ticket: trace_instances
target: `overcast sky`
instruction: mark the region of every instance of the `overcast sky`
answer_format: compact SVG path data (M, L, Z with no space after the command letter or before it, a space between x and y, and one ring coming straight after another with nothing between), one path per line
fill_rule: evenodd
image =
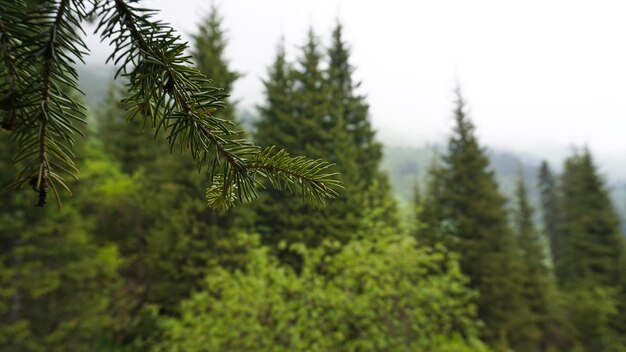
M523 1L441 0L422 1L310 0L224 0L216 2L223 16L229 39L227 53L233 69L246 74L235 86L233 93L243 107L251 108L262 100L262 80L273 60L278 39L284 35L289 55L295 58L310 26L326 44L337 18L343 23L347 40L352 48L352 62L370 104L372 121L382 139L393 144L419 145L443 140L452 127L453 90L457 76L467 100L481 140L487 145L536 154L569 146L586 144L603 158L626 160L626 72L626 1L527 0ZM184 34L192 33L201 16L207 13L210 2L197 0L144 1L147 7L161 8L161 16ZM102 62L102 57L96 49L95 62Z

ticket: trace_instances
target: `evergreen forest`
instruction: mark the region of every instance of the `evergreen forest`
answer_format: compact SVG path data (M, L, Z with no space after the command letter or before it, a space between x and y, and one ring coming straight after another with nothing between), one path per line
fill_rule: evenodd
M175 97L160 116L153 104L137 105L137 99L156 93L132 86L132 80L155 76L150 62L131 67L146 50L133 52L116 80L112 73L100 97L77 95L78 76L54 85L63 106L42 118L52 129L71 124L75 100L86 106L84 124L74 124L75 137L67 144L50 144L50 168L20 180L34 154L23 151L47 126L30 135L18 126L29 119L16 115L15 104L28 104L29 96L16 100L20 75L39 75L38 71L16 71L14 64L33 58L12 55L22 44L9 35L21 32L8 27L21 7L44 5L3 0L0 15L0 120L0 187L8 187L0 196L0 352L77 351L242 351L302 351L567 352L626 352L626 246L622 221L589 145L572 152L561 165L539 162L533 175L519 171L506 194L497 178L487 148L480 140L461 87L451 87L450 117L453 127L437 155L418 166L427 171L408 184L396 184L384 168L385 150L371 122L367 96L361 91L342 24L322 33L311 28L298 48L289 48L277 37L274 60L262 77L264 99L249 119L228 94L243 74L232 69L227 55L228 37L220 9L212 6L192 35L189 49L172 48L171 58L189 55L195 67L215 88L212 114L218 122L205 128L242 130L236 134L218 134L214 142L228 153L192 152L199 142L191 134L167 135L154 132L161 128L181 129L203 124L174 109L182 86L196 84L172 73L159 88ZM73 76L75 71L50 65L55 46L40 51L51 77ZM269 168L244 170L229 158L248 158ZM71 34L78 24L58 16L54 26ZM53 170L75 169L79 178L57 179ZM57 48L61 62L74 48L62 39ZM79 1L48 1L53 12ZM250 140L263 151L259 156L246 154L252 146L235 138ZM164 31L149 40L167 41L170 32ZM54 181L58 187L60 207L53 201ZM175 60L170 65L185 72L186 63ZM178 136L192 151L173 144ZM50 135L51 143L64 139L61 133ZM32 25L46 26L47 17L43 16ZM118 11L127 2L115 0Z

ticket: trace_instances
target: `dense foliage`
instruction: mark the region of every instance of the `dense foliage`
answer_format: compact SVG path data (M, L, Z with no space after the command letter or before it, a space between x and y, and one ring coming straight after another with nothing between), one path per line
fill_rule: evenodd
M24 171L16 182L29 186L0 195L0 349L4 351L470 351L626 351L626 246L608 190L587 148L567 159L560 175L544 162L536 181L521 177L509 202L502 193L459 91L453 115L455 124L446 149L432 163L424 188L415 180L413 205L397 203L386 174L380 170L382 149L369 120L368 102L353 76L349 47L340 23L333 28L326 44L311 30L293 63L282 42L264 82L265 94L253 136L264 151L243 140L236 130L239 114L220 86L230 90L240 74L231 69L225 54L228 43L218 10L212 7L193 36L192 58L165 24L152 22L153 14L120 1L94 1L102 27L100 33L128 52L113 55L123 63L118 80L112 81L102 107L89 113L78 107L75 78L58 86L45 84L47 78L73 77L72 61L78 56L70 38L78 33L88 11L78 0L23 2L5 0L0 13L0 116L7 131L0 131L0 186L16 184L10 165ZM39 202L51 186L66 184L74 193L60 208L33 208L33 195ZM220 187L208 189L209 203L223 207L255 190L246 186L251 179L260 191L258 203L221 212L206 208L206 180ZM199 149L197 131L192 125L200 120L217 137ZM185 101L201 97L209 98L210 115L185 106ZM65 166L82 170L80 182L55 173ZM537 223L530 190L540 190L541 224ZM288 155L273 145L296 154L327 160L335 165ZM88 113L89 128L65 123L81 119ZM40 17L26 29L26 9ZM336 195L336 172L345 183L345 189ZM275 189L294 190L313 204ZM170 153L171 145L179 145L182 132L183 153ZM324 202L335 195L326 208L316 209L314 204ZM30 89L20 77L34 77ZM70 131L88 136L86 140L74 138ZM173 66L172 74L156 75ZM33 37L34 28L46 35ZM49 105L40 104L47 93ZM246 178L231 182L229 176ZM128 120L129 111L139 114Z
M299 275L291 267L281 265L263 248L255 249L245 270L233 273L220 269L208 276L204 290L182 304L181 319L164 320L165 339L157 350L170 351L260 351L422 351L482 351L487 349L477 339L478 328L473 301L474 293L466 287L467 280L462 274L454 257L442 249L417 249L415 241L408 237L389 237L378 241L354 241L339 249L337 243L328 243L317 249L296 248L303 256L303 264Z

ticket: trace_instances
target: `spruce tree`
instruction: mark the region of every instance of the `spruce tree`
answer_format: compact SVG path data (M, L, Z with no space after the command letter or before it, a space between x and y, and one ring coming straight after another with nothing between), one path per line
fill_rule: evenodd
M550 300L553 296L554 287L551 272L548 263L546 244L535 227L533 221L533 209L529 202L525 183L521 175L516 185L515 200L515 206L513 210L513 223L521 256L521 290L525 310L522 339L518 345L519 351L536 351L545 350L549 343L551 315Z
M202 20L196 32L192 36L193 50L192 52L193 60L200 72L211 78L211 84L217 87L220 87L227 92L232 92L234 83L241 75L230 68L225 53L228 44L223 26L223 19L220 15L218 10L213 3L209 12ZM231 121L235 121L235 107L228 97L223 97L226 107L217 114L217 117Z
M560 220L559 208L560 204L559 199L559 191L556 178L553 174L548 163L544 160L541 164L539 171L539 186L542 211L543 228L546 235L549 240L550 248L550 252L552 257L552 261L555 261L559 254L560 249L559 226L559 218Z
M331 117L331 121L348 132L355 147L354 160L359 167L357 175L345 175L351 176L350 183L360 184L360 189L366 189L380 175L379 166L382 159L382 145L375 138L375 133L369 121L369 107L363 95L358 95L357 90L361 84L352 80L354 69L349 61L350 53L347 44L343 38L343 27L338 23L332 33L332 41L327 53L329 59L326 82L329 93L329 113Z
M96 117L98 124L96 136L103 142L103 149L109 155L115 158L124 173L132 174L155 162L158 158L167 154L167 146L162 144L163 140L156 140L150 128L145 127L137 120L127 121L126 116L129 106L122 101L126 96L121 84L116 81L111 81L102 107Z
M493 173L489 167L489 161L475 134L475 128L466 113L464 100L457 88L457 99L454 113L456 125L448 143L447 153L442 157L442 163L437 169L436 189L430 191L433 203L437 211L432 213L436 218L431 220L442 233L443 243L450 249L460 254L460 261L463 272L469 276L472 287L479 291L478 308L479 316L486 324L485 337L492 344L503 348L520 340L517 334L521 327L518 316L521 312L522 307L519 278L516 271L519 267L519 259L514 240L507 223L507 214L505 208L505 199L500 193Z
M450 225L450 221L444 219L443 206L441 199L444 185L442 179L444 172L436 157L431 162L426 175L426 190L425 194L420 201L421 206L421 210L417 218L417 223L422 225L416 229L416 237L420 245L429 246L434 246L438 244L444 244L444 239L443 235L446 227Z
M253 136L256 143L267 146L275 144L295 144L299 140L297 135L300 131L298 121L292 117L292 97L294 89L294 83L291 64L287 62L283 38L281 41L277 47L276 54L273 64L268 68L268 79L263 81L265 93L265 104L258 107L259 112L262 118L256 122L256 129L258 132Z
M276 248L280 242L300 242L314 247L324 239L334 239L344 243L351 238L360 225L363 201L359 196L366 184L362 181L356 159L357 148L354 142L355 138L348 130L345 112L366 108L359 105L348 88L350 81L342 83L332 82L323 68L324 57L315 34L310 30L296 67L292 67L286 62L284 49L280 47L275 61L269 72L269 80L265 81L266 104L260 108L261 118L257 126L255 141L262 146L275 145L282 148L288 146L294 154L323 157L336 164L335 170L341 173L347 188L324 209L318 211L296 199L290 199L269 189L255 207L258 218L257 229L264 242ZM284 251L281 258L297 265L298 256ZM342 96L336 100L333 96L333 90Z
M620 221L608 194L604 181L598 174L589 150L585 149L581 154L577 154L567 159L561 181L562 210L559 231L562 237L561 242L561 252L555 263L557 276L561 285L565 287L583 285L600 285L611 286L618 282L619 274L619 264L622 248L622 236L620 232Z
M390 200L392 192L387 174L379 169L382 161L382 146L375 138L375 132L369 120L369 107L364 96L357 93L361 82L354 82L352 77L354 69L350 62L350 52L348 46L343 37L343 26L338 22L332 33L330 46L327 52L329 61L326 80L329 92L329 114L332 120L339 124L351 138L352 144L343 148L350 147L354 149L353 160L342 161L340 165L355 164L358 166L351 168L356 172L352 174L343 173L344 180L349 180L351 193L366 197L361 201L366 213L372 213L372 208L378 209L378 221L392 227L397 227L399 222L395 202Z
M588 351L622 351L624 326L623 275L624 240L620 230L620 222L609 196L605 183L599 175L589 149L584 149L582 153L577 153L566 160L560 184L561 202L561 210L558 230L559 236L559 249L555 264L557 279L567 303L566 311L572 328L574 339Z

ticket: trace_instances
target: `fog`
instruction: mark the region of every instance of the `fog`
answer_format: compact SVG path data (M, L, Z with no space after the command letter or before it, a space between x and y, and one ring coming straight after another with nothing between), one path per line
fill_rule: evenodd
M381 139L391 145L416 145L442 141L452 125L451 112L454 86L458 80L469 103L471 114L483 143L489 146L551 158L558 157L575 145L587 145L607 164L620 164L626 151L623 135L626 124L626 48L626 3L618 1L526 1L522 2L446 0L442 1L418 1L298 0L229 0L215 2L223 15L229 38L228 54L233 68L245 75L236 85L233 93L242 109L251 109L262 100L262 79L274 57L276 45L283 36L290 57L296 58L308 29L312 27L324 43L328 41L331 29L338 19L345 27L345 33L352 50L352 61L371 107L371 117ZM144 1L144 6L162 9L161 17L169 22L187 38L210 6L209 1L191 0L169 1ZM90 63L103 63L106 47L95 47Z

